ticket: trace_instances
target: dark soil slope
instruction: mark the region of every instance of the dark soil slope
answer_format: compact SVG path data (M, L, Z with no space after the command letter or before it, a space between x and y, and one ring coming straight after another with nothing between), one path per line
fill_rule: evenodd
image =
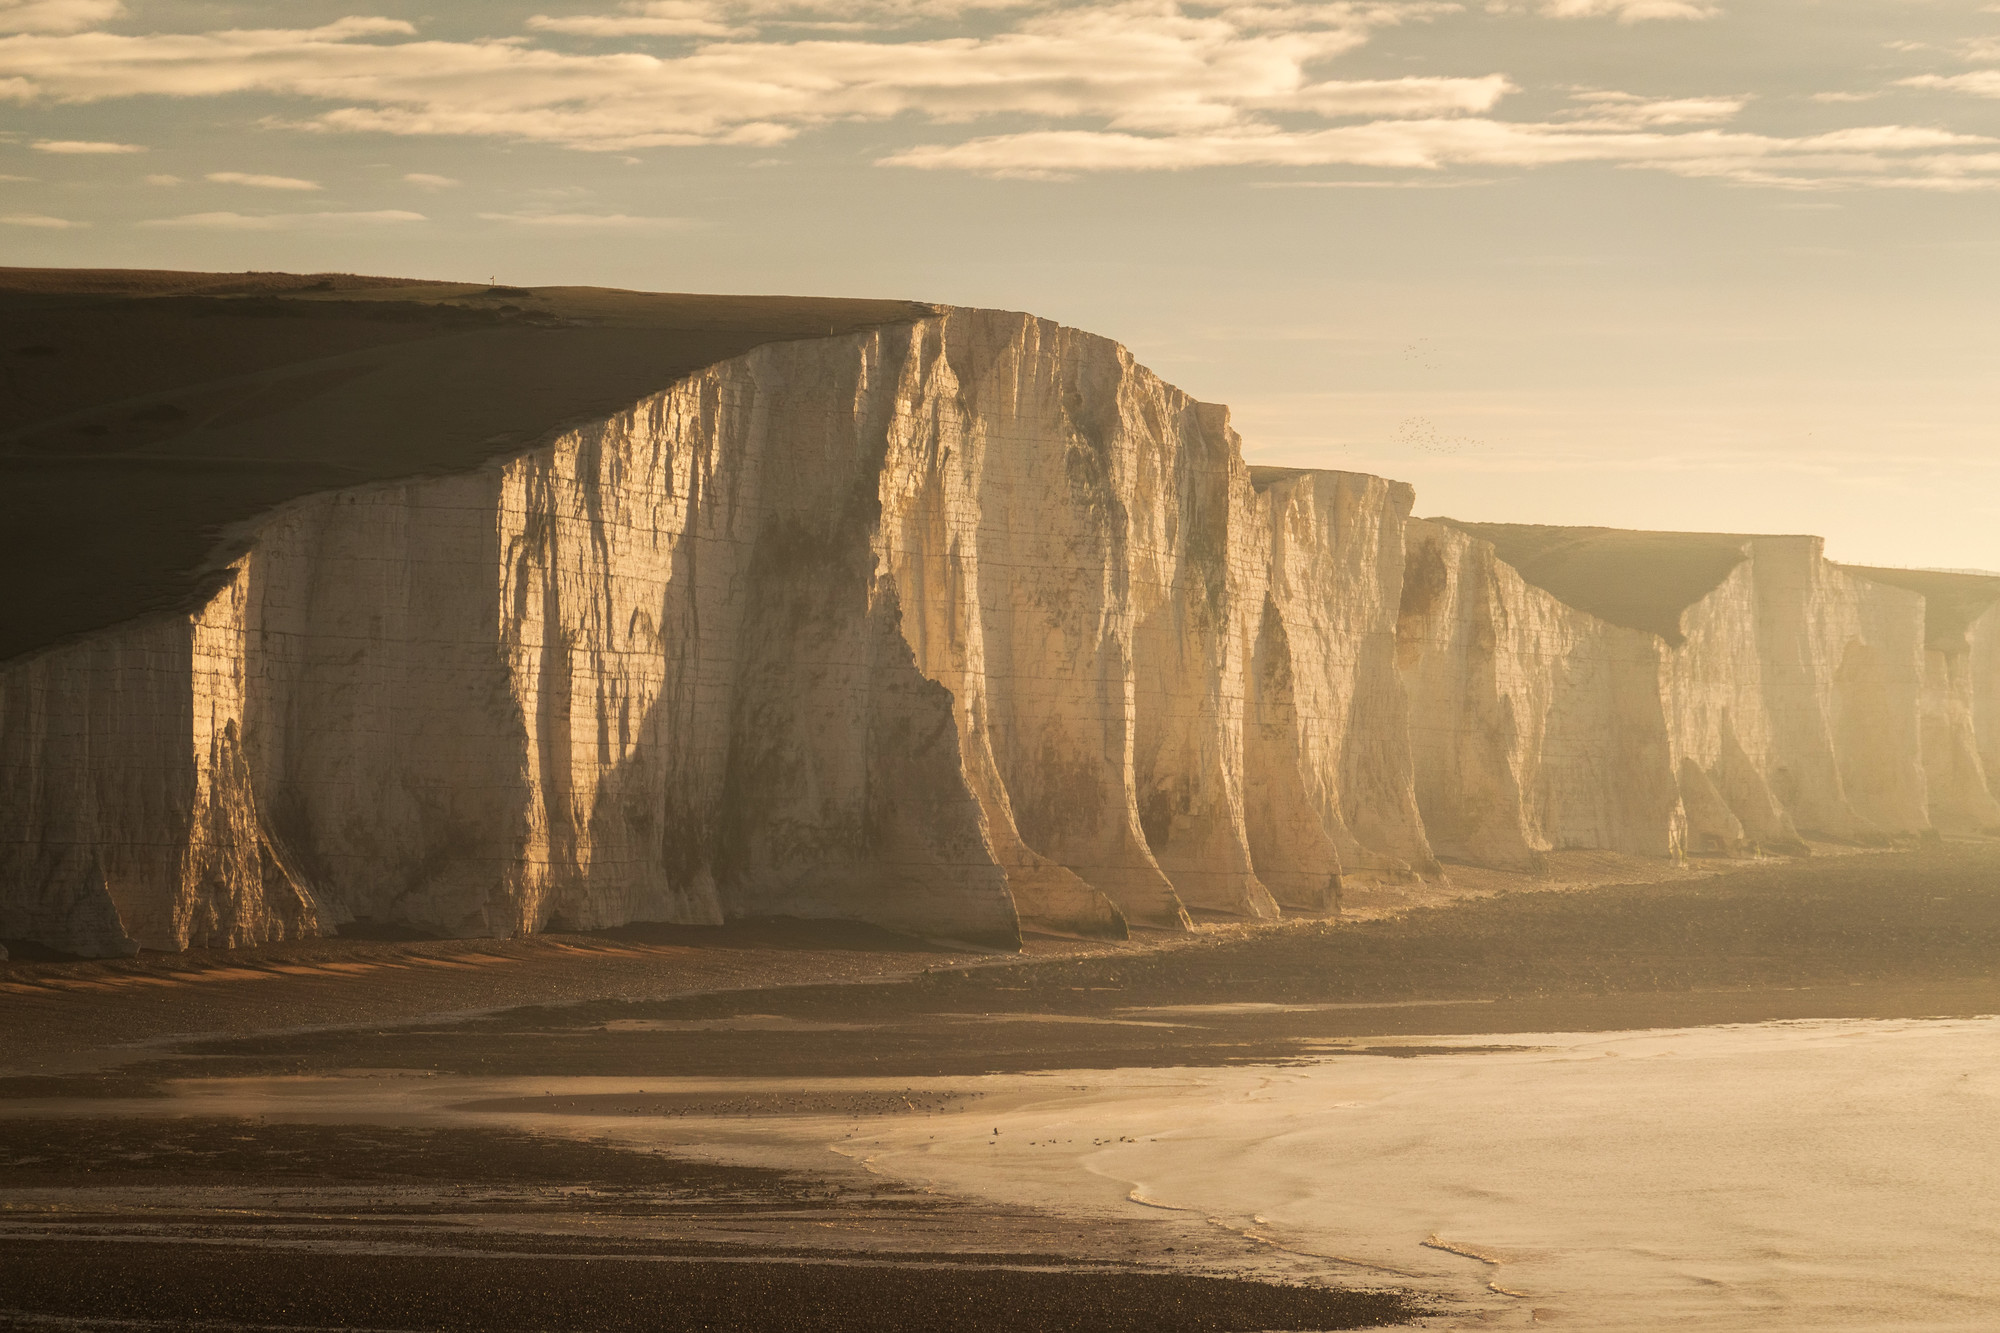
M2000 575L1957 571L1939 571L1853 566L1842 566L1852 574L1918 592L1926 598L1926 635L1928 646L1945 650L1962 643L1968 627L2000 599Z
M457 471L530 447L566 425L609 415L701 368L769 342L831 335L919 318L933 309L913 302L656 294L589 288L511 288L336 275L236 274L0 269L0 559L16 572L0 630L0 661L145 613L194 603L227 557L230 528L304 494L396 477Z
M1494 544L1500 558L1516 568L1525 580L1577 608L1617 625L1648 631L1676 644L1682 641L1680 613L1716 588L1746 556L1743 535L1639 531L1604 528L1465 522L1442 517L1436 520Z

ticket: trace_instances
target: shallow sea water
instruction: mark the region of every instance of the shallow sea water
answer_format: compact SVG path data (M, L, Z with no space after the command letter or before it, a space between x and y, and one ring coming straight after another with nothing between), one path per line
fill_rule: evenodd
M1350 1280L1387 1279L1456 1295L1468 1327L1536 1323L1598 1329L1992 1330L2000 1327L2000 1019L1772 1024L1666 1031L1409 1039L1408 1045L1532 1047L1396 1058L1347 1056L1296 1067L1092 1074L1093 1089L1035 1098L1032 1079L1015 1079L987 1137L929 1138L926 1126L886 1122L846 1149L895 1175L934 1180L940 1189L1020 1203L1173 1208L1296 1251L1339 1259Z
M1555 1326L1597 1330L1926 1330L2000 1330L2000 1018L1797 1022L1615 1033L1409 1037L1367 1046L1422 1055L1336 1054L1296 1065L1206 1069L1128 1069L922 1080L923 1089L957 1096L888 1116L836 1107L878 1105L902 1080L324 1078L198 1082L144 1113L210 1111L296 1119L510 1124L728 1160L809 1167L832 1151L883 1175L957 1195L1076 1216L1159 1217L1167 1233L1246 1236L1295 1272L1353 1285L1393 1285L1446 1298L1433 1328ZM753 1092L795 1097L798 1114L707 1115L698 1099Z

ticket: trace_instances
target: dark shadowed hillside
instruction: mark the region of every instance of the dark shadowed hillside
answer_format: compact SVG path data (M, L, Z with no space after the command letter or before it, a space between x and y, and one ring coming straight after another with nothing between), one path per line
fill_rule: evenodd
M0 558L33 576L17 580L0 633L0 660L201 595L234 526L298 495L395 477L460 470L528 447L564 425L610 414L696 370L772 341L821 336L914 319L931 308L906 301L653 294L590 288L513 288L335 275L161 273L140 271L0 269Z
M1744 558L1744 535L1635 531L1605 528L1469 522L1437 519L1494 545L1500 558L1516 568L1524 579L1573 606L1620 626L1653 632L1675 645L1681 641L1680 613L1718 586Z
M1962 641L1969 626L2000 599L2000 574L1852 566L1844 566L1850 573L1920 593L1925 597L1926 640L1932 647L1945 648Z

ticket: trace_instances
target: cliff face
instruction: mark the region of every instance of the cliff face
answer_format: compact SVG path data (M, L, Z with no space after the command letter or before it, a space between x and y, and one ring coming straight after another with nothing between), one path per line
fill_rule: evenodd
M1925 643L1922 706L1922 748L1931 822L1940 830L1959 834L2000 830L2000 808L1991 743L1994 692L2000 685L1990 647L2000 600L2000 576L1960 572L1850 567L1849 574L1916 593L1923 597Z
M1411 488L1360 474L1246 467L1226 414L1163 383L1112 342L1015 313L953 311L755 345L503 457L288 497L241 532L222 568L160 581L194 593L165 609L0 664L0 935L91 954L257 943L368 921L457 936L775 914L862 920L932 936L1010 946L1024 924L1094 935L1187 924L1192 910L1257 917L1338 907L1344 890L1439 876L1439 858L1533 871L1554 848L1601 848L1647 856L1803 848L1802 833L1861 841L2000 825L2000 605L1891 576L1829 565L1814 539L1483 527L1410 519ZM1669 570L1659 587L1634 585L1654 561Z
M324 923L317 902L300 888L258 820L243 743L246 685L241 659L229 650L241 635L243 590L234 580L195 616L160 617L14 665L0 679L0 933L90 955L127 954L140 946L183 947L190 942L232 945L318 933Z
M198 611L127 624L0 670L9 893L0 932L84 951L253 943L370 919L459 936L764 914L849 917L957 939L1011 943L1020 919L1094 934L1185 922L1187 907L1274 916L1261 864L1297 906L1326 906L1344 866L1406 874L1431 864L1410 789L1391 634L1408 489L1326 474L1256 490L1223 414L1158 381L1115 344L1020 315L957 312L842 337L775 343L700 371L617 415L473 472L306 496L265 519ZM1252 790L1289 793L1288 824L1271 825Z
M1694 802L1712 813L1693 826L1694 850L1727 851L1746 842L1796 848L1800 832L1866 843L1929 829L1920 715L1924 672L1924 601L1906 590L1858 578L1825 560L1817 537L1773 537L1746 540L1745 559L1718 588L1683 613L1686 644L1678 651L1674 683L1675 732L1685 791L1702 793Z
M1955 833L2000 833L2000 806L1991 779L2000 748L1992 743L1994 709L2000 702L2000 664L1991 660L1992 648L1969 633L1962 645L1926 650L1922 710L1922 746L1931 822L1938 830Z
M1435 846L1447 857L1506 869L1533 870L1552 848L1603 848L1650 856L1678 855L1686 840L1663 704L1666 645L1651 633L1611 625L1528 583L1484 541L1447 524L1413 520L1398 628L1399 659L1410 696L1418 800Z
M1818 538L1739 538L1734 567L1715 559L1712 537L1696 550L1714 586L1661 622L1664 634L1613 624L1529 582L1474 527L1414 521L1399 632L1412 712L1418 795L1432 838L1444 856L1500 867L1531 868L1551 848L1602 848L1645 855L1740 854L1751 848L1804 851L1803 833L1865 843L1918 834L1932 827L1931 775L1969 745L1929 738L1954 717L1970 717L1975 671L1965 653L1957 686L1941 657L1927 671L1923 596L1857 575L1825 561ZM1983 778L1961 765L1961 801L1986 792ZM1586 588L1589 564L1572 556L1562 572ZM1627 589L1620 594L1626 611L1659 616ZM1674 553L1664 534L1636 534L1658 538L1647 550ZM1971 727L1952 722L1951 735L1970 739Z
M1240 599L1252 643L1247 692L1251 843L1260 872L1281 904L1319 910L1334 904L1339 886L1328 871L1337 867L1350 879L1394 882L1439 873L1416 798L1406 695L1396 672L1396 617L1404 579L1404 526L1415 495L1409 486L1362 474L1257 468L1262 520L1269 535L1264 596Z
M1969 650L1966 655L1968 666L1966 689L1976 749L1991 795L2000 798L2000 604L1996 604L1973 623L1968 632Z

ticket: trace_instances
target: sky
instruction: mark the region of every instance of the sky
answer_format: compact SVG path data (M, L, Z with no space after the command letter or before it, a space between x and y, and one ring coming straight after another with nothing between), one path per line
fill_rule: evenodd
M1836 560L1917 567L2000 569L2000 4L1919 0L1522 0L1072 4L1049 0L714 0L243 4L198 0L0 0L0 264L338 271L509 283L903 298L1030 311L1111 337L1196 398L1229 404L1250 461L1370 471L1415 482L1418 512L1482 520L1825 535Z

